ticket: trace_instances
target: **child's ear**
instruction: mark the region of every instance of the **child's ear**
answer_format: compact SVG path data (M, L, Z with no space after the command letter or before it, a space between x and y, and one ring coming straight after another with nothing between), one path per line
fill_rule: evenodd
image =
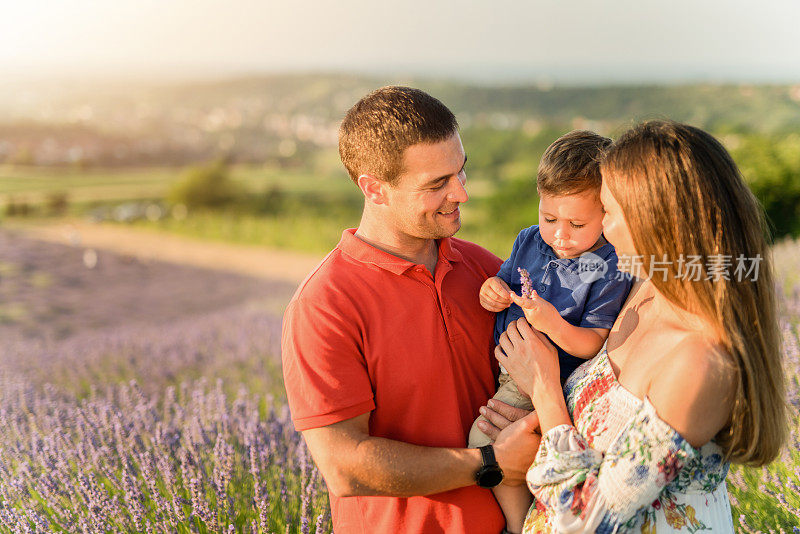
M386 188L390 186L388 183L373 176L368 174L363 174L358 177L357 182L358 185L364 195L366 200L374 204L386 204Z

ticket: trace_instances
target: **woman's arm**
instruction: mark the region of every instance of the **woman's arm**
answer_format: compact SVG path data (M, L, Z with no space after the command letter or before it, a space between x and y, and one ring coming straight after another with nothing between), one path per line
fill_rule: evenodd
M573 426L563 425L554 428L544 436L536 459L528 472L527 482L540 507L545 507L554 520L557 532L583 532L627 530L641 510L650 506L688 463L699 455L699 451L694 448L659 417L647 398L605 453L595 449Z
M736 368L720 346L699 335L693 335L687 337L671 351L660 358L660 362L651 373L652 378L646 393L661 418L696 448L710 441L728 422L734 401Z
M571 425L559 425L544 434L536 459L527 474L528 487L536 498L536 510L548 509L554 518L553 525L557 533L578 532L611 531L634 520L639 510L650 505L698 452L670 427L659 418L649 401L645 401L615 442L605 454L591 447L583 436ZM513 407L492 400L493 408L482 411L492 425L483 429L492 438L516 418ZM530 513L538 514L533 508Z
M530 326L526 320L522 318L511 323L499 340L500 344L495 348L495 355L499 362L508 372L522 392L530 396L538 416L542 434L554 427L563 424L572 424L566 406L560 380L560 370L557 349L544 335Z
M696 448L711 440L727 422L732 404L734 369L719 348L700 336L689 336L671 351L659 357L651 372L651 380L642 407L606 453L594 450L569 422L567 409L555 397L552 375L558 371L555 348L529 327L519 323L501 342L498 358L526 392L542 389L534 402L542 423L543 438L536 460L528 473L528 484L540 504L550 509L557 519L558 530L587 529L592 530L602 525L612 528L632 520L641 508L649 506L678 474L685 464L699 453ZM497 420L491 412L487 416L491 422Z

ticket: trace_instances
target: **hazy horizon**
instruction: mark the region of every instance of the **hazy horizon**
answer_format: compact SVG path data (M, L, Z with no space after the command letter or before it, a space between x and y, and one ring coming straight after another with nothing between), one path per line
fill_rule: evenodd
M117 71L108 68L98 69L53 69L47 72L34 72L24 69L0 69L0 89L58 83L81 85L113 86L131 83L137 86L155 86L192 83L203 84L275 76L316 76L339 75L370 78L395 83L406 81L437 81L480 86L536 86L546 89L557 87L650 86L713 85L800 85L800 76L791 76L763 69L749 71L747 76L736 73L734 67L727 71L720 69L713 73L690 69L682 69L678 66L656 72L642 69L632 73L628 70L595 72L588 68L572 70L561 68L548 71L487 66L476 72L454 70L450 73L441 69L418 67L395 68L312 68L299 66L295 68L254 69L180 68L148 69Z
M800 83L800 56L795 27L800 17L800 2L777 0L761 5L741 0L677 1L667 4L604 0L575 0L568 4L554 0L524 3L501 0L490 4L476 0L430 2L409 0L401 4L385 4L356 0L342 0L337 3L297 4L286 1L235 0L224 5L212 0L176 0L166 3L150 0L99 3L88 0L33 0L8 6L0 23L0 73L4 80L95 77L117 78L214 79L273 73L312 72L340 72L382 76L433 77L480 83L541 83L587 85L622 83Z

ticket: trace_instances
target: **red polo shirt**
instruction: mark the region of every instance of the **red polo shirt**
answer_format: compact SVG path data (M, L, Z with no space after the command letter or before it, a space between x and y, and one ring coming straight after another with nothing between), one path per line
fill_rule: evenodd
M478 290L485 279L496 274L501 262L496 256L476 245L456 238L441 239L434 277L426 268L374 248L353 235L355 229L345 231L339 244L301 285L286 310L283 323L282 350L284 379L293 420L298 431L325 426L370 412L369 435L434 447L465 447L467 435L480 407L494 394L497 363L492 355L494 316L479 305ZM500 532L506 524L490 490L472 486L425 497L330 497L335 533L340 534L407 533L411 534L456 533L492 534Z

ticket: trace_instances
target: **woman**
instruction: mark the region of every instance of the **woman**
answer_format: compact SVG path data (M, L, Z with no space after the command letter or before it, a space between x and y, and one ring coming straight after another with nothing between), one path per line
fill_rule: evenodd
M561 390L556 348L522 319L502 337L495 356L533 401L543 433L540 449L526 479L536 501L526 517L524 532L597 532L734 531L725 481L729 462L763 466L777 455L786 433L784 390L774 289L762 212L728 153L714 138L699 129L671 122L655 121L637 126L614 143L601 167L604 234L620 256L620 266L638 278L608 338L605 350L574 372ZM490 419L501 428L508 422L492 410Z

